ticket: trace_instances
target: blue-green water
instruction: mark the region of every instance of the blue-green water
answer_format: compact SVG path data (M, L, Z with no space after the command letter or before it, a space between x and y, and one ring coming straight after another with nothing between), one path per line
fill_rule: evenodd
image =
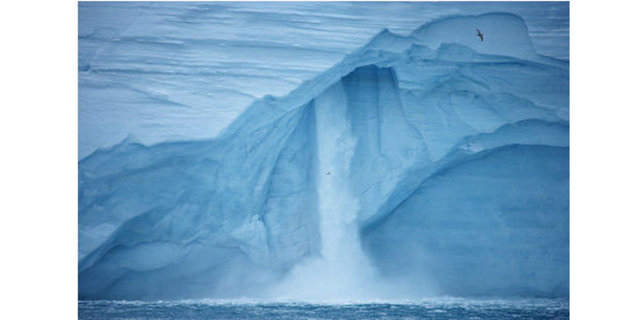
M318 304L312 303L232 301L210 300L159 302L115 301L79 301L79 319L490 319L494 320L505 319L569 319L569 303L567 299L485 300L474 300L454 298L418 301L370 302L324 303Z

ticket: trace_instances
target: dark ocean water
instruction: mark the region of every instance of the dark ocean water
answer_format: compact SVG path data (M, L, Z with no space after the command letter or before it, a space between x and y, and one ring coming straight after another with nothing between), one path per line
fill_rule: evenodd
M79 301L79 319L490 319L494 320L505 319L569 319L569 301L565 299L487 300L473 300L453 298L409 302L405 301L381 302L317 303L229 301L214 300L142 302L134 301Z

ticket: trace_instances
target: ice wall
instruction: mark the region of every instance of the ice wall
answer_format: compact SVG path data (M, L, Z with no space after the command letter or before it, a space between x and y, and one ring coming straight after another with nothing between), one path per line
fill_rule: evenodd
M78 57L79 159L86 157L98 148L115 145L129 134L134 134L140 142L147 144L179 140L209 139L215 137L237 117L250 103L266 94L285 95L305 81L313 78L341 60L348 53L362 46L375 34L385 27L398 34L408 34L426 21L453 14L479 14L501 10L519 14L528 24L532 40L536 48L546 55L568 59L569 35L568 24L569 2L324 2L194 2L186 4L178 2L99 2L87 1L78 3Z
M302 298L341 297L420 297L434 294L567 296L568 290L568 63L539 55L524 45L529 42L525 24L516 15L491 14L474 17L452 17L422 27L407 37L383 30L367 45L322 74L281 98L268 96L253 103L218 139L178 142L146 146L129 139L112 148L98 151L79 163L79 294L82 299L155 299L252 296ZM473 26L481 22L487 39L480 43ZM492 27L502 24L512 30L492 33Z

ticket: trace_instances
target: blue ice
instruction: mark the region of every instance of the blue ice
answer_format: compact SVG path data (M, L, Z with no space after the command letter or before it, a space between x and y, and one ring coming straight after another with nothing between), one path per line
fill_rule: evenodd
M455 16L428 23L405 36L385 30L339 63L284 96L255 100L218 138L146 145L131 137L110 148L100 149L79 162L79 294L82 299L161 299L258 296L294 297L314 293L308 298L327 296L388 297L420 297L429 295L568 296L569 120L569 62L537 54L525 23L517 14L493 13L476 16ZM486 35L482 43L476 36L476 27Z

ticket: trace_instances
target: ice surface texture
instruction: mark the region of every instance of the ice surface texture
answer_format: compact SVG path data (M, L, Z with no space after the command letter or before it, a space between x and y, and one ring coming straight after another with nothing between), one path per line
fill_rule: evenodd
M255 102L215 140L164 143L147 146L128 139L109 149L97 151L79 163L79 294L81 299L156 299L253 296L278 281L299 262L321 254L320 186L328 170L318 152L325 133L318 119L332 119L329 113L343 109L354 141L347 169L337 171L359 203L357 221L362 248L382 277L408 285L397 296L413 294L568 296L569 118L569 63L535 54L523 19L513 14L494 13L477 16L448 18L422 26L406 37L384 30L361 49L347 56L343 61L280 99L270 96ZM486 33L484 43L475 36L475 27Z
M569 36L568 24L569 2L297 2L235 2L78 2L78 58L79 158L84 158L97 149L115 145L131 133L143 144L154 144L165 141L210 139L217 136L251 103L267 94L282 96L336 64L347 54L361 47L373 36L385 27L398 34L407 35L425 22L454 14L476 15L489 12L506 11L518 14L527 22L534 46L541 54L568 60Z

